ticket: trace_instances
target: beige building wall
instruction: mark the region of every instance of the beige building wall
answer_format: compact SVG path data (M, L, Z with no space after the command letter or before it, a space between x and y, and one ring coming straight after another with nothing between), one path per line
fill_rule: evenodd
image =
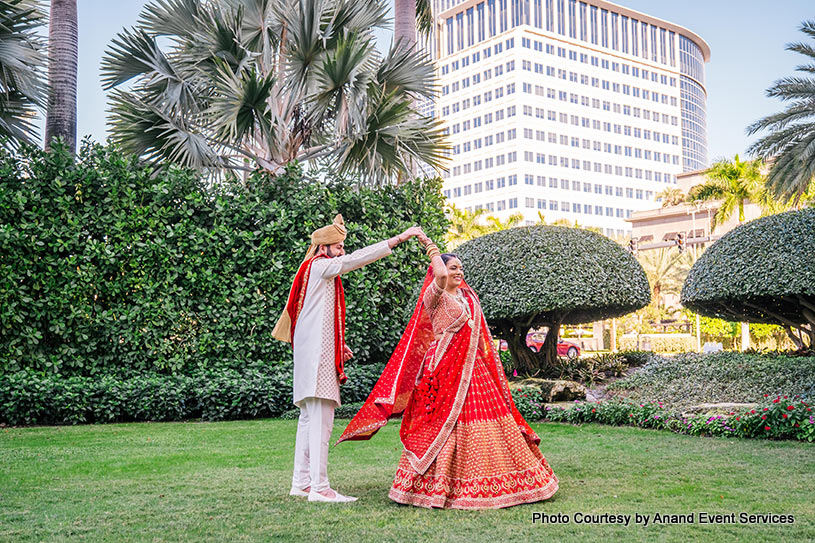
M738 210L734 210L729 219L721 225L713 226L713 219L720 206L720 200L695 204L682 204L635 212L628 220L632 225L632 239L636 239L641 246L651 243L657 243L674 239L678 232L683 232L688 240L713 236L717 238L739 225ZM705 182L704 174L701 170L677 175L677 187L686 194L695 186ZM744 207L745 222L761 217L760 206L747 202Z

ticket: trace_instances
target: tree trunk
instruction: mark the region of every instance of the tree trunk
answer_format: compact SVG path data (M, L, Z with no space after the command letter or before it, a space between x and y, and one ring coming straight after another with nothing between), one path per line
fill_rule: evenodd
M394 0L394 43L402 42L402 45L412 48L416 45L416 0Z
M515 368L519 373L532 374L536 373L539 369L538 358L535 352L530 349L526 344L526 336L530 327L526 325L518 323L513 323L505 332L506 339Z
M77 82L78 60L78 24L76 0L51 0L49 31L48 100L46 116L45 141L45 148L49 149L54 138L63 138L66 146L72 153L76 153L77 125Z
M795 334L795 331L789 326L785 326L785 330L788 336L798 350L802 350L805 348L805 344L799 336Z
M543 365L544 373L549 373L553 372L557 362L557 344L559 335L559 331L562 320L558 320L550 325L547 332L545 341L540 350L539 355L541 359L540 363Z

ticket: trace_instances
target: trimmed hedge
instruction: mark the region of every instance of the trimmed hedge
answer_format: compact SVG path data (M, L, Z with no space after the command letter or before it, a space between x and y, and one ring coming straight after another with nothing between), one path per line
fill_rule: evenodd
M170 375L150 373L123 378L108 375L89 377L76 376L68 377L26 370L0 376L0 424L19 425L36 425L156 421L173 421L200 419L209 421L274 417L292 409L292 367L281 365L272 369L259 367L241 370L222 368L198 371L188 375ZM348 383L340 388L342 403L363 402L384 368L384 364L372 365L347 367Z
M726 320L798 326L809 323L811 340L815 342L815 208L782 213L751 221L729 232L705 251L689 272L681 292L681 305L701 314Z
M272 330L284 306L293 277L307 249L310 233L342 212L349 230L346 245L350 251L391 236L414 224L421 224L429 235L440 240L446 227L439 179L408 182L396 187L370 189L306 180L296 165L274 179L258 172L242 183L225 181L212 187L192 171L174 168L156 171L111 148L86 143L75 159L63 149L47 152L30 148L17 155L0 153L0 345L0 374L27 369L67 376L113 376L128 378L144 374L195 374L205 369L271 366L291 359L290 347L272 338ZM353 363L366 364L388 359L416 302L411 287L420 283L428 263L418 243L405 243L389 257L346 276L348 343L356 353Z
M647 334L640 337L639 344L640 348L648 348L650 351L666 353L687 352L695 350L696 346L696 341L694 337L689 335L669 334ZM637 348L637 337L623 335L618 341L618 346L622 349L628 350Z

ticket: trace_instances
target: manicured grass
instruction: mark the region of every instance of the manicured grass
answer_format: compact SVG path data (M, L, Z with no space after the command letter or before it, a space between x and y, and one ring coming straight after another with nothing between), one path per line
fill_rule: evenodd
M561 481L559 491L548 501L493 511L429 510L395 504L386 498L401 450L396 420L368 442L344 443L330 450L329 474L333 487L360 498L355 504L310 504L303 498L289 498L295 422L278 419L215 423L172 423L0 429L0 541L322 541L358 543L368 541L580 541L610 538L629 541L792 541L815 540L815 446L803 443L692 437L626 427L593 425L537 424L543 451ZM795 515L794 525L698 525L661 525L578 525L573 520L574 513L684 514L706 511L720 513L778 513ZM573 521L568 525L531 524L533 512L566 513ZM347 421L338 420L335 426L335 439Z

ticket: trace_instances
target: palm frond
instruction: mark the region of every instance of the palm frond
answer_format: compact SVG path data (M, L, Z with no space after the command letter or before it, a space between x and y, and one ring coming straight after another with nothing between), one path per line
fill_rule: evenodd
M153 105L138 98L132 94L116 90L111 97L111 139L122 146L125 150L156 163L166 160L197 169L222 166L225 162L209 144L206 137L198 130L192 128L180 118L173 118Z
M139 27L148 28L156 35L161 36L181 36L190 37L198 26L198 19L202 10L202 0L156 0L146 5L140 15Z
M367 61L373 53L375 46L371 40L352 34L338 41L336 48L326 53L316 74L316 90L308 97L311 103L309 108L314 122L321 123L330 117L334 118L335 134L339 139L350 133L360 132L365 121L365 102L367 98L367 89L370 82L370 72L365 69Z
M417 114L415 99L433 94L433 66L419 54L394 51L383 59L374 46L371 29L387 22L387 2L380 0L152 0L145 9L136 29L122 31L110 47L103 66L106 88L117 89L112 98L111 123L114 138L151 160L174 160L203 169L243 167L244 158L252 160L259 166L275 173L292 160L332 161L345 176L358 174L371 183L387 182L397 175L410 172L417 162L441 167L446 146L440 123Z
M387 55L383 60L377 72L377 80L385 92L393 91L410 93L416 96L431 98L435 90L432 84L435 78L433 65L431 59L424 53L414 48L405 47L397 41L390 49Z
M815 97L800 103L792 104L783 111L766 117L750 125L747 129L747 134L754 134L759 131L767 129L773 131L781 130L793 123L799 122L815 115Z
M815 39L815 19L802 22L800 29L802 32Z
M247 138L260 137L263 141L269 138L272 121L268 105L273 100L272 89L275 80L273 76L263 76L254 70L246 71L239 75L232 70L228 63L222 61L217 84L218 92L212 100L208 113L215 121L217 135L219 139L239 142Z
M750 146L749 151L761 157L774 160L766 181L767 193L785 203L792 201L797 203L812 185L815 172L815 122L811 122L815 114L815 78L795 76L784 78L778 81L767 91L767 95L791 103L788 107L779 113L765 117L748 126L747 131L751 135L765 130L769 132ZM799 53L809 59L815 59L815 47L809 43L795 42L787 45L787 50ZM815 38L815 19L802 22L800 30L810 38ZM798 66L797 70L806 73L815 73L815 63ZM764 195L765 200L770 196Z
M797 42L793 43L787 44L786 49L789 51L799 53L808 57L815 59L815 48L808 44L801 42Z
M0 136L2 136L2 146L7 149L17 149L21 143L36 144L37 133L36 116L36 106L29 98L16 91L7 91L0 102Z
M39 3L33 0L16 0L0 2L0 134L5 140L2 145L7 148L15 148L21 143L33 143L38 136L37 113L44 108L47 87L45 73L46 60L44 40L39 32L45 21L45 15Z
M430 0L416 0L416 24L418 32L425 35L429 35L433 29L433 21L432 8Z
M815 90L815 79L795 76L783 78L777 81L767 92L767 97L777 98L786 101L802 99L811 99Z

